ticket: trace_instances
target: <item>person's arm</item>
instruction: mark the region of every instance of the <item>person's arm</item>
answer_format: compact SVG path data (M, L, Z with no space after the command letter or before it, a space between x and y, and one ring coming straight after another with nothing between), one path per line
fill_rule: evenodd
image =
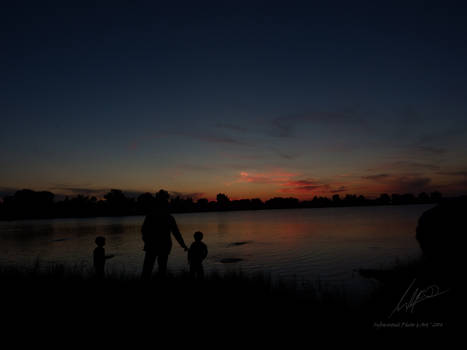
M206 245L204 245L203 260L207 257L208 253L208 249Z
M113 254L109 254L111 255L107 255L106 254L105 259L109 259L114 257L116 255Z
M185 249L185 251L188 250L188 247L186 246L182 236L179 230L175 220L172 216L171 219L171 226L172 233L177 241L180 245L181 247Z

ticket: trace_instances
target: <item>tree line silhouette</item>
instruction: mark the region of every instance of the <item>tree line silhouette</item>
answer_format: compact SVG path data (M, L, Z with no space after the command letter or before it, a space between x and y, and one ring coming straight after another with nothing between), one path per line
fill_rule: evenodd
M342 197L336 193L332 198L316 196L311 200L300 201L299 199L291 197L275 197L263 202L260 198L233 200L223 193L218 194L215 201L210 201L205 198L194 200L190 197L170 196L168 192L162 189L154 194L148 192L141 194L135 198L125 195L123 191L113 188L100 199L93 196L78 195L57 201L54 194L48 191L35 191L28 189L23 189L10 196L5 196L0 203L0 220L47 218L86 217L111 216L145 215L153 208L159 196L169 196L170 211L174 213L219 211L252 210L298 208L340 207L351 206L392 205L438 203L442 198L441 192L433 192L429 194L423 192L418 195L410 194L381 194L377 199L370 199L360 195L348 194Z

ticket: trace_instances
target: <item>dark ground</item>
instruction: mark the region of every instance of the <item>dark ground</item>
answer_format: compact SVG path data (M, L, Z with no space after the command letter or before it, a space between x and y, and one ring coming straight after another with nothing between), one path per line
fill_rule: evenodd
M176 339L221 337L228 343L247 339L266 340L272 342L286 339L306 341L312 337L328 334L379 334L389 332L399 334L415 329L418 325L430 331L440 331L453 330L460 326L458 319L460 312L460 286L450 279L438 279L422 262L416 262L388 271L362 270L361 275L378 280L379 286L373 295L358 310L352 309L343 294L322 291L318 292L315 288L301 289L282 283L274 283L265 276L248 277L239 273L225 276L211 274L202 281L193 280L186 274L175 276L170 275L163 279L156 277L148 282L123 276L110 276L105 280L97 280L91 276L86 277L78 272L70 272L59 266L47 272L4 269L0 274L2 293L2 319L6 321L5 334L24 329L26 334L49 334L82 339L101 335L110 342L118 341L119 337L135 337L141 340L164 337ZM415 277L416 281L410 294L417 288L421 290L435 284L442 290L449 290L445 294L422 301L414 307L414 312L403 310L389 316ZM405 324L395 329L388 328L387 324Z

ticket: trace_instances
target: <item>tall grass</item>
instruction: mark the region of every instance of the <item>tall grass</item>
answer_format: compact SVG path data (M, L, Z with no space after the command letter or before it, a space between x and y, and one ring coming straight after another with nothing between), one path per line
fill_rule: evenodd
M143 309L161 309L160 301L164 300L164 306L180 304L189 305L190 310L197 310L202 304L206 313L216 313L220 310L232 313L242 313L247 314L253 310L262 314L269 314L272 310L276 314L312 312L316 318L318 314L328 317L328 311L344 313L348 310L347 300L340 294L326 289L321 281L304 286L295 281L274 280L269 274L259 273L251 275L238 270L222 274L215 271L207 274L203 280L195 280L185 271L175 274L169 274L163 278L158 277L156 273L151 281L143 281L136 275L123 272L111 272L102 280L98 280L90 269L79 266L70 266L60 265L42 266L38 260L32 267L0 267L0 278L3 288L3 293L7 293L11 299L25 299L32 303L47 300L50 306L68 305L70 300L78 300L88 307L97 307L101 304L106 305L112 304L121 309L133 305Z

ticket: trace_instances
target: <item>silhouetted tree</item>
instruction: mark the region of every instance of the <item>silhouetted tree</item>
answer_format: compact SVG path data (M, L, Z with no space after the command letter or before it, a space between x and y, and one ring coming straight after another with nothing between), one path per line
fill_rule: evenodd
M217 201L209 201L203 197L194 203L192 198L186 198L179 196L171 198L168 192L162 189L155 194L145 193L139 195L136 199L127 197L121 190L113 189L104 196L104 200L99 200L95 197L79 195L71 198L67 197L61 201L55 202L53 193L45 191L39 192L25 189L18 191L13 196L5 196L0 202L0 219L9 219L39 218L60 217L90 217L110 215L114 216L142 214L146 214L161 204L173 212L211 211L222 210L247 210L293 208L304 208L393 204L397 205L423 203L435 203L442 202L442 194L436 191L429 195L424 192L420 193L417 197L410 193L402 194L395 193L390 196L384 193L374 200L366 199L363 195L347 194L343 199L337 193L330 199L326 197L316 196L311 200L300 201L296 198L290 198L275 197L264 202L257 198L253 199L243 199L231 201L227 195L220 193L216 197Z
M108 211L107 215L127 215L131 214L133 206L133 199L127 198L121 190L115 189L111 189L111 191L104 195L106 207L107 211Z
M264 209L264 204L261 199L257 198L251 200L251 205L253 210L257 210Z
M18 190L13 196L8 196L4 198L4 210L8 216L12 218L33 218L52 217L54 208L54 194L50 192L46 191L37 192L29 189Z
M340 199L341 201L339 194L336 194L332 196L332 199L335 204L340 204Z
M430 199L431 201L436 203L440 202L442 198L442 194L440 192L436 191L435 191L430 194Z
M329 198L320 196L314 196L314 197L311 202L311 207L324 207L329 206L331 205L331 201Z
M230 200L228 196L222 193L218 193L216 197L217 201L217 205L220 210L226 210L229 208L230 204Z
M183 198L180 196L176 196L171 199L170 203L170 207L171 211L176 212L188 212L193 211L194 207L194 206L192 198Z
M347 204L351 204L356 202L357 200L357 196L354 194L347 194L344 199L345 202L347 202Z
M391 203L394 204L401 204L401 195L399 194L392 194L391 197Z
M242 199L240 200L236 200L231 202L231 208L235 210L250 210L251 208L251 200L249 199Z
M366 199L363 195L359 195L356 200L356 204L360 205L364 205L366 203Z
M204 198L201 198L197 200L196 206L198 210L202 211L206 211L210 208L208 208L209 203L208 199Z
M406 194L392 194L391 199L392 204L398 205L409 204L413 204L417 202L416 199L416 198L413 194L409 193L404 193Z
M384 194L381 194L377 200L380 204L390 204L391 202L391 197L386 193L382 193Z
M428 203L430 202L430 198L428 194L424 192L423 192L419 194L417 200L418 198L418 202L423 203Z
M410 193L407 193L400 196L401 204L412 204L416 202L415 196L414 195Z
M75 196L77 197L71 198L66 197L64 201L57 203L57 211L61 217L75 216L78 217L87 217L99 215L97 199L96 197L92 197L80 195Z
M299 200L296 198L289 197L289 198L276 197L266 201L265 204L266 208L272 209L289 208L297 208L299 205Z

